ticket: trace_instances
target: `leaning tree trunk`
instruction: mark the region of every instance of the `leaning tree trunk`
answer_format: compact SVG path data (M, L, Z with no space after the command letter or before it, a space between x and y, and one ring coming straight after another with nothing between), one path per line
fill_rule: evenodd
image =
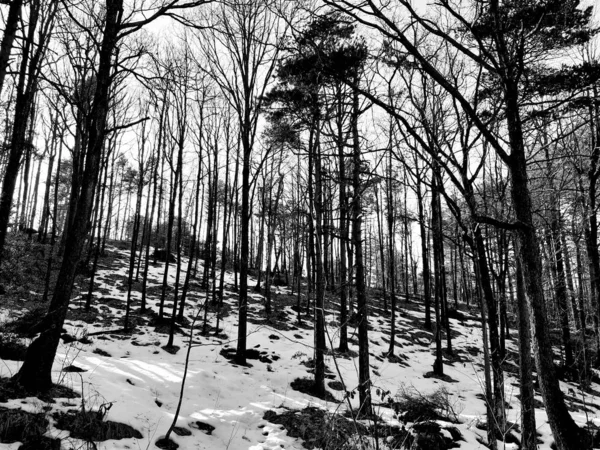
M584 434L575 423L566 406L555 369L542 282L542 265L538 238L533 221L533 208L527 172L527 164L518 101L518 88L512 85L506 89L505 98L507 104L506 113L511 154L508 163L511 179L511 192L517 223L521 224L518 229L519 256L522 263L527 295L531 306L534 330L533 336L538 379L542 393L551 430L558 450L579 450L584 447Z
M88 231L88 224L92 209L92 204L98 179L105 134L106 119L109 106L109 88L111 80L112 56L116 45L123 0L107 1L105 29L100 51L92 114L90 114L87 125L89 133L89 144L85 167L85 173L81 194L78 199L77 209L74 215L73 225L69 229L69 245L65 249L61 267L50 306L47 315L48 319L47 326L29 347L23 364L13 379L29 391L34 392L47 391L52 386L51 373L62 329L69 305L77 267Z

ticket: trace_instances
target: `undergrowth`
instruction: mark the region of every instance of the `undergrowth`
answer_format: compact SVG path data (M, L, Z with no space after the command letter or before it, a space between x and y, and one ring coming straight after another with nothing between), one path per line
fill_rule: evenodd
M21 442L20 450L60 450L61 445L59 439L52 439L44 436L48 426L49 422L44 413L30 413L17 409L11 409L0 407L0 443L8 443Z
M53 415L56 421L56 428L69 431L72 438L80 439L89 442L95 442L116 439L135 438L140 439L143 437L140 432L128 425L122 423L104 420L108 408L101 407L98 411L83 411L83 410L63 412L58 412Z

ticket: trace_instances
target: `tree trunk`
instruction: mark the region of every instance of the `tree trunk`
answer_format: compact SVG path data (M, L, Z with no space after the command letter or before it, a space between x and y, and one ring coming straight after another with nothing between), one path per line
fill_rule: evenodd
M578 450L584 447L584 435L572 418L566 406L556 374L543 292L542 277L542 266L538 239L533 221L533 209L527 173L527 166L516 86L511 85L506 88L505 99L507 104L506 113L511 154L508 167L511 175L511 193L517 222L521 224L518 230L519 255L521 259L527 295L531 306L534 329L535 355L538 377L549 421L558 450Z
M443 276L442 270L443 260L441 245L442 245L442 233L441 212L440 195L438 185L438 177L434 168L432 179L432 192L431 223L433 242L434 272L435 289L434 296L435 323L434 336L436 348L433 370L434 374L439 376L443 375L442 344L442 333L441 310L443 307L443 288L442 284Z
M519 258L516 258L517 309L518 313L519 341L519 364L520 384L521 418L521 446L522 450L537 450L537 440L534 401L533 377L532 373L534 369L531 354L531 324L528 304L524 285L523 274Z
M37 89L38 67L42 55L39 49L35 53L33 48L36 29L39 18L40 6L40 0L31 1L28 31L23 50L17 83L14 120L8 153L8 160L5 170L0 197L0 265L2 261L7 232L9 224L15 187L21 164L21 159L26 146L26 134ZM6 26L13 26L9 22Z
M353 94L352 119L353 151L353 197L352 201L353 211L353 223L352 234L355 251L357 308L359 351L358 386L360 405L360 415L367 417L372 416L371 387L369 361L368 322L368 308L366 292L363 256L362 233L362 198L361 171L362 166L358 127L359 105L359 96L358 91L354 89Z
M424 327L428 330L430 330L432 326L431 321L431 289L429 260L428 237L426 229L426 222L424 210L424 202L423 195L421 191L421 180L418 179L416 188L418 211L418 217L420 230L422 259L423 267L422 271L423 279L424 298L425 306L425 320Z
M391 153L389 151L387 180L386 184L387 190L387 209L388 261L389 272L388 279L390 291L391 315L390 322L391 326L390 335L390 343L388 351L388 356L392 356L394 352L396 329L396 288L395 284L396 279L395 264L395 228L394 203L392 185L392 164ZM408 298L408 292L406 292L406 298Z
M47 391L52 385L51 372L63 325L68 309L77 267L86 238L95 190L98 179L103 146L107 113L109 108L109 87L111 79L112 55L117 42L118 26L123 10L122 0L107 1L105 29L99 56L99 64L92 112L88 120L89 144L85 167L85 175L72 227L68 231L70 244L65 250L53 297L48 312L48 325L30 345L22 366L13 379L29 391L34 392Z
M5 78L9 63L10 56L12 48L19 22L23 3L23 0L11 0L9 9L5 24L3 37L0 46L0 95L2 92Z

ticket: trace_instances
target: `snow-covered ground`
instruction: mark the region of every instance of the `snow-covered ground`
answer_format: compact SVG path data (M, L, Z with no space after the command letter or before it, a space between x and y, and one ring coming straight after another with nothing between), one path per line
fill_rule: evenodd
M341 403L323 401L293 390L289 385L294 379L311 376L303 362L313 357L313 331L308 327L296 327L296 312L286 306L284 310L288 317L289 330L276 329L264 324L249 323L248 347L262 352L263 360L249 360L251 367L236 366L221 355L223 348L235 348L237 331L236 294L227 291L225 296L233 311L221 322L222 334L202 336L198 326L194 334L182 404L177 425L191 430L191 436L172 436L182 449L302 449L302 442L288 435L284 428L262 419L267 410L300 409L310 405L340 413L348 408L342 392L328 389ZM123 281L127 271L127 252L111 249L117 256L111 267L102 266L97 275L98 297L117 299L101 307L98 320L93 324L72 320L67 320L66 331L76 337L91 333L91 344L61 342L54 368L54 379L82 393L87 409L112 402L107 419L131 425L142 433L143 438L97 442L97 449L153 449L155 441L166 432L173 420L181 389L188 337L182 334L176 335L174 344L182 348L174 355L162 350L168 336L156 332L152 326L139 326L131 338L116 334L93 334L120 327L103 319L122 317L125 309L112 306L127 299ZM468 450L487 448L478 440L486 440L486 432L476 427L485 420L485 404L483 400L482 340L480 324L476 317L468 316L462 321L452 320L453 347L461 357L443 366L452 382L423 377L431 369L434 357L431 334L418 327L425 314L413 304L404 310L401 304L402 316L397 319L396 353L401 359L393 362L381 356L388 350L390 320L377 315L371 318L370 345L374 402L377 389L395 394L400 388L413 389L427 395L443 386L451 393L451 402L459 415L460 423L455 425L464 436L459 448ZM358 359L329 356L325 362L337 381L342 377L347 390L356 389ZM600 423L598 415L600 399L569 385L563 385L565 393L571 389L577 398L584 401L591 412L572 412L573 416L580 426L589 420ZM518 380L506 372L505 397L511 408L507 410L508 420L519 424ZM67 402L46 404L35 398L14 400L2 406L40 412L46 406L50 412L70 409ZM549 448L552 440L545 412L537 408L536 417L542 448ZM82 448L82 442L69 437L69 432L54 428L52 418L49 435L63 439L63 449ZM194 289L188 298L188 316L193 316L204 302L204 293ZM251 292L250 316L263 317L261 295ZM163 265L150 268L150 284L156 293L162 281ZM393 410L377 402L374 411L389 422L402 426L393 416ZM15 361L0 361L0 376L9 376L17 371L20 363ZM329 338L336 346L338 341L335 313L327 316ZM60 370L71 363L83 369L83 373L68 373ZM211 434L197 428L196 421L214 426ZM157 310L158 294L149 296L149 306ZM225 278L228 289L232 288L233 276L229 272ZM19 444L0 444L0 449L17 449ZM140 292L134 292L135 308L139 307ZM174 267L170 267L170 283L174 284ZM499 448L518 448L507 444L499 443ZM354 408L358 406L357 394L351 401ZM280 315L283 309L275 302L275 309ZM214 326L215 318L211 312L208 319ZM99 349L110 356L93 353ZM80 404L81 398L69 402ZM355 330L349 327L351 339ZM508 346L514 350L514 340Z

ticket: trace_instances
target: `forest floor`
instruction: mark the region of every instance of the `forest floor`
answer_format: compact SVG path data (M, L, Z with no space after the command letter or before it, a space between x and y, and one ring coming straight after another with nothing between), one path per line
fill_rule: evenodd
M230 360L236 345L237 326L236 301L231 271L226 273L225 307L219 330L201 334L205 293L194 279L187 300L187 323L179 327L174 342L179 351L166 348L168 327L156 323L164 263L150 266L148 303L151 313L139 313L140 283L134 283L132 322L136 325L131 333L122 333L127 287L128 250L111 247L100 261L91 313L82 309L89 279L79 278L80 293L73 299L55 362L53 378L62 387L45 398L19 396L6 380L18 370L24 347L32 340L24 335L32 317L39 317L41 293L37 284L4 295L0 309L0 437L0 449L149 449L168 431L177 408L185 366L191 323L199 310L201 315L193 332L186 383L173 441L182 449L367 449L415 448L428 449L484 449L486 440L482 333L477 312L462 305L451 320L453 355L444 354L444 379L429 376L434 360L433 334L423 328L424 312L422 305L399 299L395 357L387 357L391 323L382 310L381 300L372 294L369 338L372 391L376 417L360 421L351 414L358 408L358 343L354 324L349 327L351 353L337 354L339 318L333 292L328 298L326 322L328 326L327 385L330 396L324 400L302 392L307 384L302 380L312 377L313 337L311 318L303 313L301 324L293 307L296 301L287 287L274 287L272 318L265 320L263 296L250 290L248 337L249 358L247 366L238 366ZM509 426L506 442L499 442L498 448L517 449L519 436L518 364L515 334L511 333L505 365L505 394ZM594 383L584 391L575 383L561 383L572 414L578 425L600 424L600 386ZM536 412L540 448L550 448L552 439L541 397L537 391ZM92 429L90 416L103 421L98 436ZM215 326L215 311L208 311L209 324ZM169 271L169 285L175 284L173 264ZM42 440L21 437L34 431ZM167 301L164 312L169 315L173 304Z

